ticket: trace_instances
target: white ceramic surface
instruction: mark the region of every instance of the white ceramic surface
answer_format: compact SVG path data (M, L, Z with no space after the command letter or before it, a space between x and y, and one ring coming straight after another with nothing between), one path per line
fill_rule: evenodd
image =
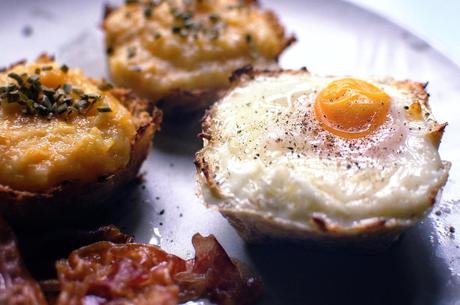
M431 101L436 118L450 122L441 147L442 157L453 162L450 178L436 211L442 211L440 216L433 214L415 228L404 235L401 241L387 252L374 256L366 256L313 252L294 246L246 246L231 227L217 212L206 210L195 195L193 155L202 145L195 135L199 132L198 117L176 125L168 121L154 141L155 145L143 167L145 183L133 192L114 217L116 222L143 242L151 242L182 256L192 256L191 237L195 232L215 234L230 254L250 263L259 271L265 283L266 291L262 304L310 304L315 305L338 304L460 304L460 212L456 206L460 198L460 143L458 135L460 131L460 69L426 43L399 27L371 13L347 3L336 0L306 0L288 1L266 0L263 4L276 10L289 31L296 33L299 41L282 56L281 65L287 68L306 66L312 71L323 74L384 75L430 82ZM43 51L55 54L58 61L81 67L91 76L101 77L106 75L102 32L99 27L105 0L62 1L58 0L1 0L0 5L0 65L6 65L22 58L32 59ZM31 36L24 35L25 26L32 29ZM457 232L449 233L449 226L457 227Z
M409 30L425 40L433 47L444 53L453 61L460 66L460 36L456 31L460 26L460 18L457 17L460 10L460 1L456 0L445 0L441 1L429 0L387 0L383 1L379 0L344 0L363 7L372 11L382 16Z

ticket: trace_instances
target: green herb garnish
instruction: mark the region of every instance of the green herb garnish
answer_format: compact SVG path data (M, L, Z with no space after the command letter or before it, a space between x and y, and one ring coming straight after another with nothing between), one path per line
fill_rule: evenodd
M180 33L181 29L181 27L179 26L175 26L172 28L172 32L177 34Z
M0 102L16 103L22 107L21 112L31 115L35 114L49 119L54 116L69 115L73 113L85 114L96 102L100 101L104 97L94 94L84 94L82 90L77 88L73 88L71 84L65 83L61 86L55 88L51 88L41 85L39 71L44 70L50 70L50 66L43 66L40 68L35 69L35 73L29 75L25 73L20 75L11 71L7 76L14 81L4 85L0 85ZM99 112L108 112L112 110L107 106L102 106L97 108ZM104 83L107 88L112 85ZM68 67L63 69L67 71ZM61 68L67 66L63 65Z
M69 71L69 67L68 66L64 64L64 65L61 66L60 69L63 73L67 73Z
M102 106L101 106L97 108L97 111L100 112L104 113L109 112L111 112L112 111L110 107L106 105Z
M209 20L213 23L217 23L220 19L220 16L216 14L210 14L209 16Z
M172 14L175 19L175 23L171 29L172 33L177 34L184 38L190 36L191 36L195 39L199 38L199 33L207 37L211 40L216 40L220 34L220 30L222 27L220 23L221 19L219 15L213 13L208 16L208 21L204 21L194 20L194 13L188 10L182 11L174 7L170 9L170 13Z
M127 55L128 59L132 58L136 56L136 47L130 46L132 47L128 47L127 50Z
M70 94L72 91L72 85L67 83L66 82L63 86L63 89L66 94Z
M102 84L99 84L98 88L102 91L108 91L114 88L113 85L108 82L104 79L103 79L101 83Z
M109 47L111 46L107 47L106 52L107 55L112 55L114 51L113 47Z
M8 76L9 77L15 80L18 84L20 86L24 85L24 81L22 77L16 73L12 72L13 73L9 73Z
M149 18L152 16L153 6L153 4L151 3L149 3L145 6L144 11L144 17L148 19Z

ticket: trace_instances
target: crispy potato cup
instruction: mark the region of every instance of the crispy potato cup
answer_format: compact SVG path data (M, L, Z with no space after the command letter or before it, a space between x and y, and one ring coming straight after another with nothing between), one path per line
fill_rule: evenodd
M98 81L86 78L80 70L57 65L50 56L43 55L35 62L28 64L24 62L13 65L0 74L0 161L0 212L10 223L30 226L36 224L46 225L71 219L75 220L111 199L114 194L136 178L140 167L147 155L153 135L160 125L162 114L146 100L138 98L127 89L115 88L104 81Z

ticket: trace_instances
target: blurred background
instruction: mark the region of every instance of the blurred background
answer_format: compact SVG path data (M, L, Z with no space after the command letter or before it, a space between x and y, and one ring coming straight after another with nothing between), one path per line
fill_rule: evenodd
M407 29L419 37L427 42L433 47L444 53L460 66L460 20L459 16L460 8L460 1L456 0L445 0L441 1L429 0L387 0L383 1L375 0L344 0L370 10Z

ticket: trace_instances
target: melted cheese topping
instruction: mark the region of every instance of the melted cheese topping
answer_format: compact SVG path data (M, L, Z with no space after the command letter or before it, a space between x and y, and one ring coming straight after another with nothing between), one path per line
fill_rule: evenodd
M392 81L371 82L391 97L391 107L384 123L371 134L357 139L349 139L334 135L323 128L314 113L314 104L319 92L335 79L313 76L305 72L297 74L284 73L278 76L260 76L233 90L212 108L211 141L205 140L205 147L201 153L210 165L220 193L212 192L204 186L205 201L226 208L254 211L273 217L306 224L312 215L318 214L337 223L348 224L374 217L394 218L414 222L431 207L433 196L446 181L449 167L443 165L436 148L426 134L435 126L435 122L425 105L420 105L426 115L424 119L412 120L407 109L414 101L409 92L392 86Z
M48 119L35 115L25 115L16 103L9 104L5 101L1 101L0 112L0 184L10 187L15 190L38 191L44 191L65 181L76 180L83 182L91 182L104 175L111 174L127 165L130 158L131 144L136 132L131 113L116 99L112 95L101 91L78 70L69 70L66 74L60 71L59 66L47 63L16 66L12 71L0 74L0 84L6 84L14 81L6 75L10 72L33 74L36 68L43 66L53 66L52 71L41 71L41 83L49 87L65 83L71 84L74 88L78 88L87 94L95 94L104 97L84 115L75 115L68 118L55 118ZM109 106L112 111L101 113L96 110L99 103Z
M238 0L220 0L184 1L177 0L173 1L162 1L160 5L152 7L147 18L146 13L146 6L142 4L133 4L125 5L111 13L105 21L106 43L112 53L109 57L109 65L113 81L117 84L130 87L143 96L156 99L169 94L175 89L186 90L200 89L206 90L223 88L228 85L228 78L233 71L250 63L266 68L274 64L278 56L286 46L286 39L282 29L272 12L260 10L255 4L243 4Z

